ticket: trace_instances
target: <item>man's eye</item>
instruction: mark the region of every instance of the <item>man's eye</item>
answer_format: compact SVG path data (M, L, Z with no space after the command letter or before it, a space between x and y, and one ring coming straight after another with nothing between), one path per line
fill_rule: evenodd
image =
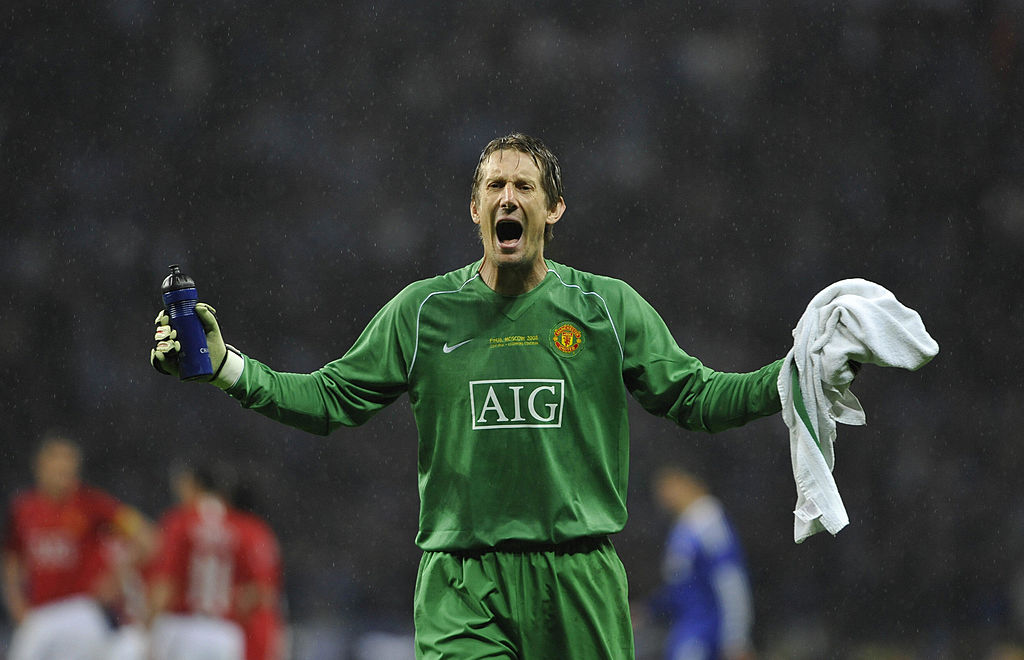
M488 184L488 188L497 189L501 188L504 186L499 182L492 182Z

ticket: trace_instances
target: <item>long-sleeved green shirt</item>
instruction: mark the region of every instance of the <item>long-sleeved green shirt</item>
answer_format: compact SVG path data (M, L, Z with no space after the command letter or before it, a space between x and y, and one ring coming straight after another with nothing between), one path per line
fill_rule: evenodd
M781 410L776 384L781 360L747 374L715 372L681 350L657 312L626 283L548 261L547 277L529 293L513 297L498 295L478 276L479 263L408 286L380 310L347 353L312 374L279 373L246 356L241 378L227 391L245 406L289 425L321 434L362 423L407 391L419 433L418 467L421 504L417 545L426 550L455 550L492 547L504 541L558 543L575 538L619 532L625 524L628 463L627 390L649 411L693 430L719 431Z

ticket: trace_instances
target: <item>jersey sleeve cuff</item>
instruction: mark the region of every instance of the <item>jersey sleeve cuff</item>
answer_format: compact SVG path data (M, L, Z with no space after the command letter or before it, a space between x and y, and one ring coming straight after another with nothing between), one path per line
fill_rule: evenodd
M244 369L244 359L239 351L232 346L226 345L227 350L225 362L217 377L212 382L214 385L223 390L227 390L236 384L240 378Z

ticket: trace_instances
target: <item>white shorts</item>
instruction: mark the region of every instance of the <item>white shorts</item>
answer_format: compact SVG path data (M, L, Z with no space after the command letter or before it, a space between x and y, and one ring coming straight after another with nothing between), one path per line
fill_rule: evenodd
M9 660L100 660L110 629L101 608L92 598L85 596L75 596L31 609L13 636L8 656Z
M198 615L163 614L158 617L153 625L150 636L150 656L152 660L244 660L244 635L241 627L232 621Z
M104 660L148 660L148 638L147 631L140 625L133 624L121 626L112 633L103 656Z

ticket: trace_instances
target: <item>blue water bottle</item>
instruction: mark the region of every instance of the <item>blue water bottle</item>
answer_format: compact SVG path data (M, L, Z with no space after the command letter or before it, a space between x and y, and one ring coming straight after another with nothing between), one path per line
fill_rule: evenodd
M178 264L169 265L170 273L164 280L161 287L163 302L170 318L171 327L176 331L176 337L181 346L178 352L179 375L182 380L209 379L213 372L204 329L194 310L198 299L197 292L193 279L181 272Z

